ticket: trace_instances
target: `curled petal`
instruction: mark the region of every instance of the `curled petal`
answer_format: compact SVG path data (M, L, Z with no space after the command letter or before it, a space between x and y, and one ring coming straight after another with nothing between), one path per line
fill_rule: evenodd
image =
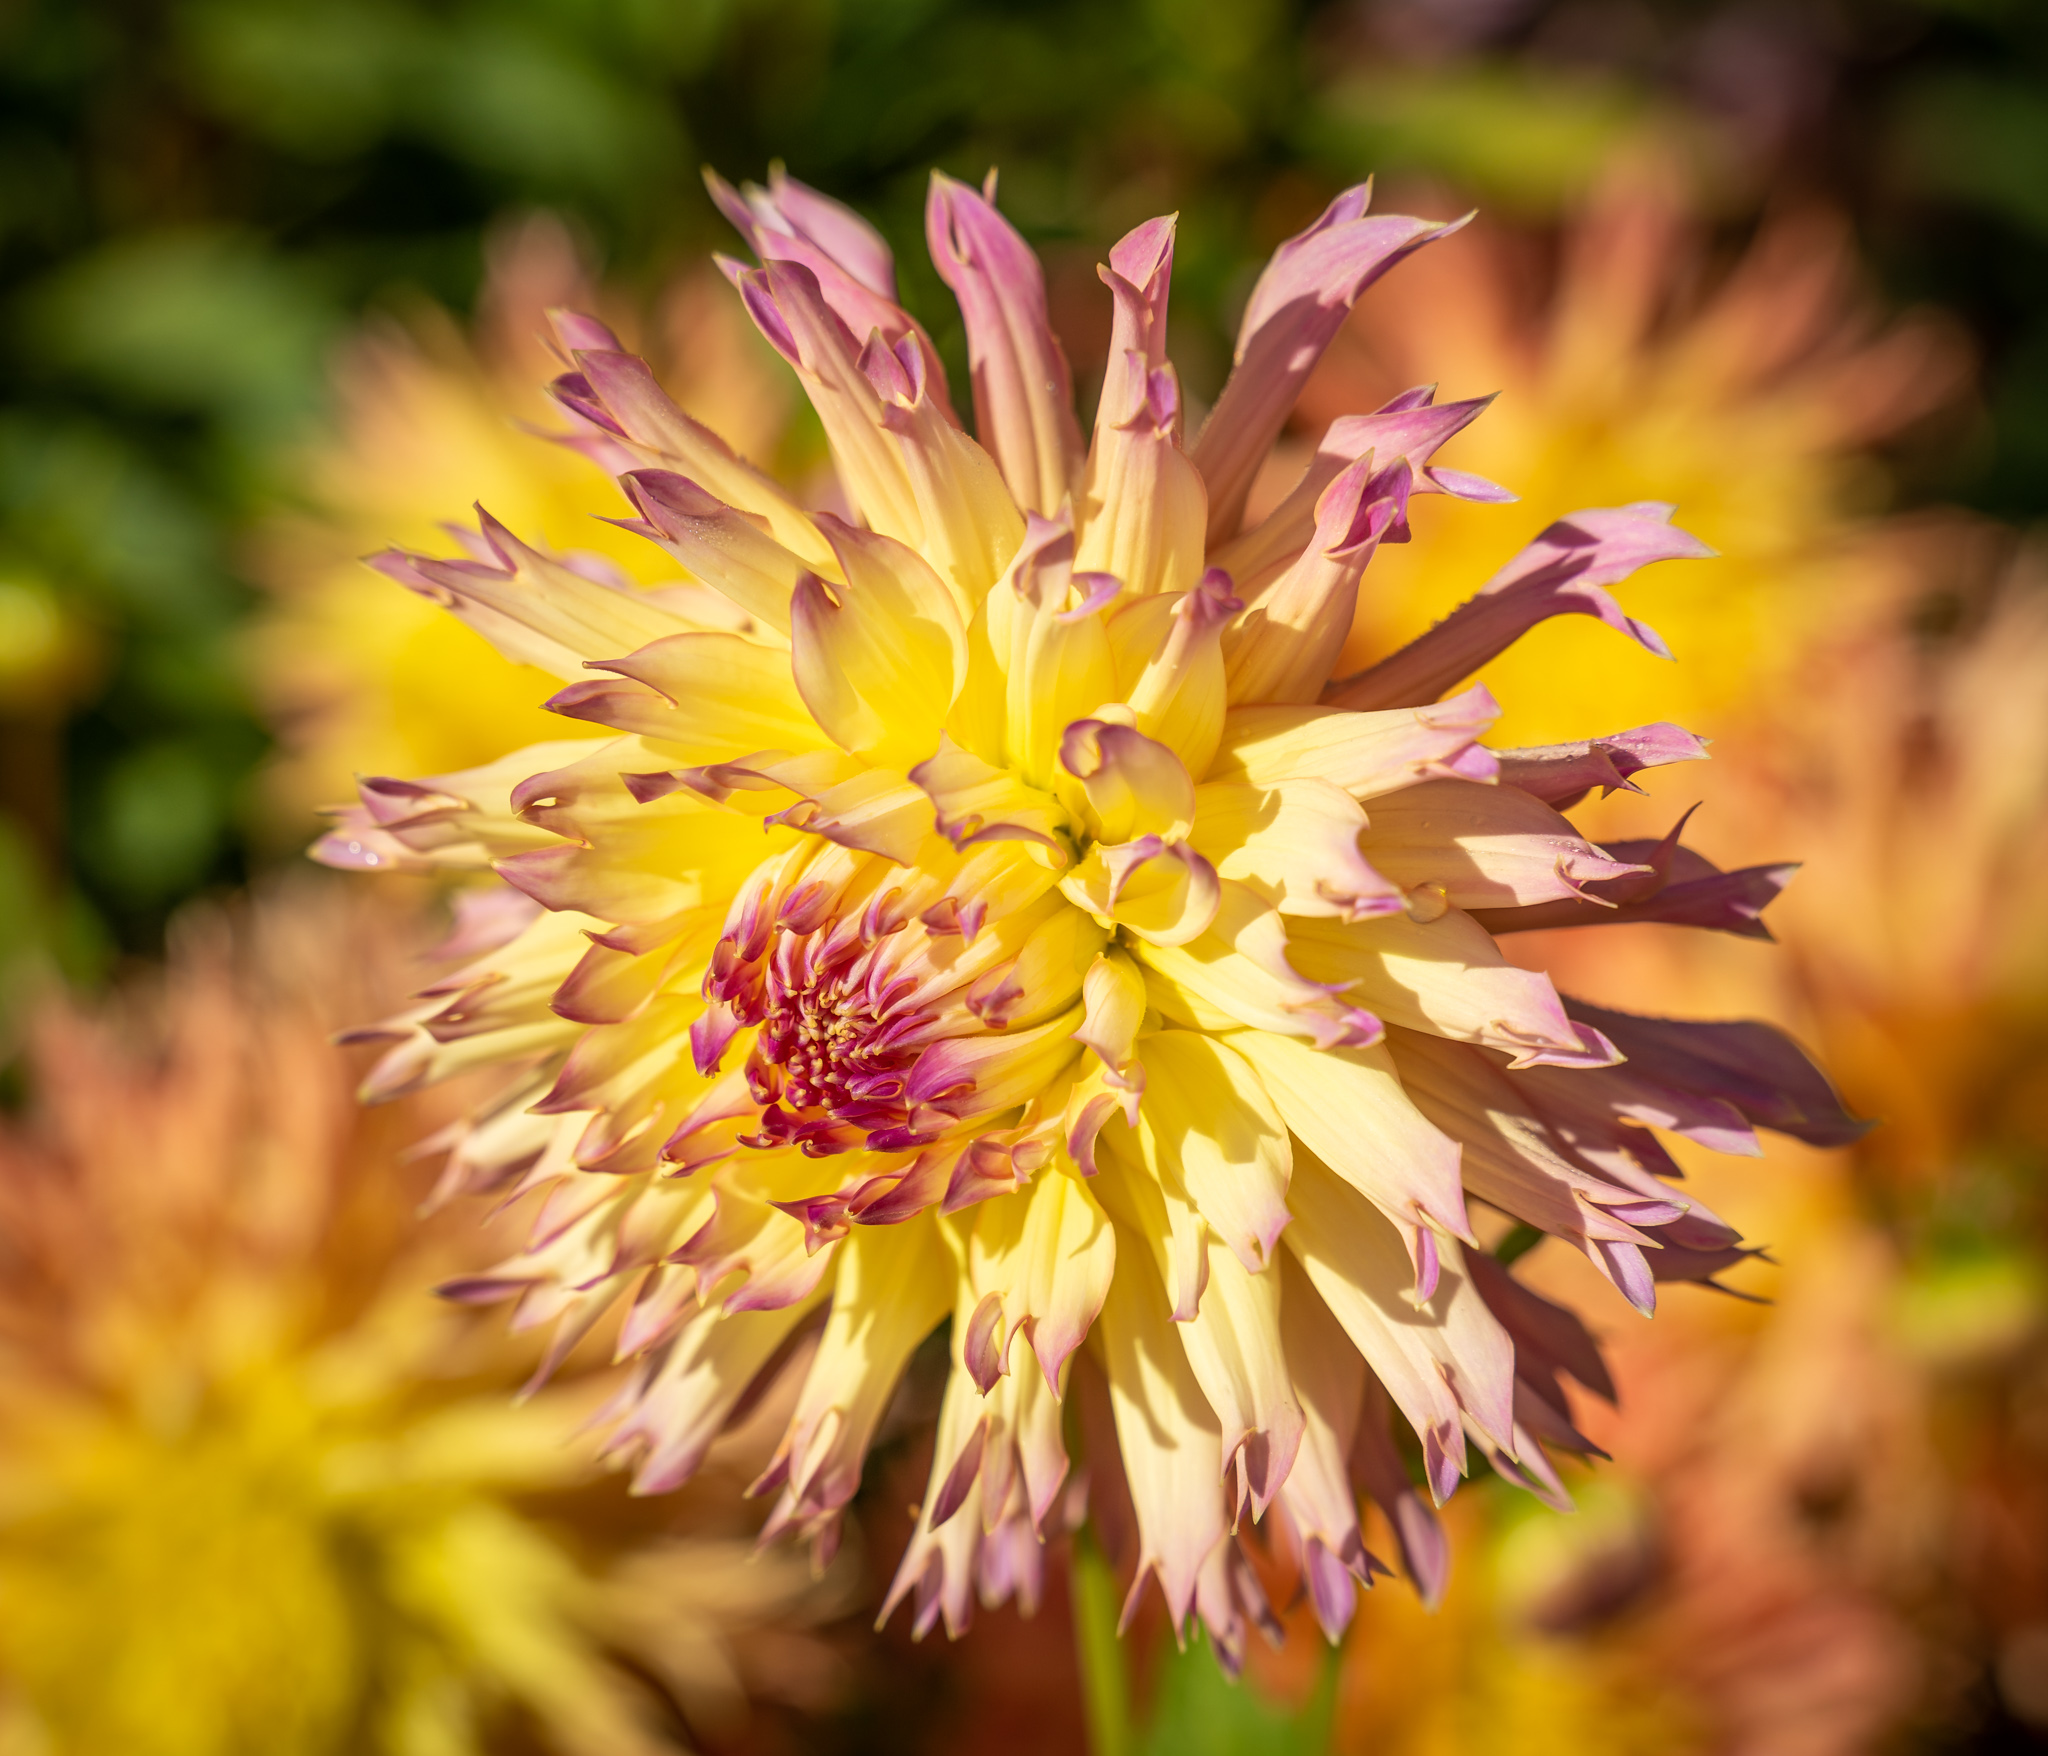
M1347 467L1370 455L1384 468L1399 460L1407 462L1414 483L1411 492L1462 491L1466 480L1448 471L1449 486L1426 468L1437 448L1483 413L1493 400L1491 396L1433 406L1433 387L1399 397L1371 415L1342 417L1331 424L1303 476L1277 508L1255 528L1222 545L1212 556L1214 563L1231 571L1247 589L1256 589L1297 559L1315 532L1318 503L1327 489Z
M1171 749L1129 727L1098 719L1079 719L1067 726L1060 743L1061 768L1070 781L1086 834L1098 842L1124 843L1146 835L1184 837L1196 821L1196 790L1185 766Z
M1228 1040L1253 1066L1293 1135L1407 1235L1422 1227L1470 1238L1457 1146L1425 1118L1405 1092L1393 1062L1384 1046L1317 1049L1294 1038L1256 1031L1232 1035Z
M1067 815L1052 796L1028 785L1010 768L996 766L961 748L942 733L937 753L910 770L910 777L929 797L935 810L937 831L959 849L992 840L1023 840L1044 846L1063 864L1067 856L1061 834Z
M1568 1018L1547 976L1508 965L1490 935L1458 909L1449 909L1426 922L1411 915L1390 915L1348 924L1301 917L1289 925L1290 955L1310 979L1350 983L1349 993L1391 1023L1507 1050L1519 1064L1608 1065L1621 1058L1599 1033Z
M1433 781L1376 799L1364 845L1373 864L1404 891L1435 884L1452 906L1467 909L1525 906L1557 900L1576 900L1597 894L1592 885L1649 870L1646 866L1619 859L1585 841L1551 808L1515 788L1476 786L1460 781Z
M1179 947L1151 943L1132 948L1146 971L1150 1001L1170 1016L1205 1030L1229 1030L1236 1024L1307 1039L1321 1048L1374 1043L1381 1037L1380 1020L1343 998L1344 982L1320 983L1300 973L1290 960L1286 921L1245 885L1219 880L1218 908L1209 931Z
M1294 1220L1283 1237L1315 1288L1422 1440L1432 1489L1441 1503L1465 1466L1464 1419L1504 1450L1513 1451L1513 1345L1466 1275L1456 1242L1443 1240L1444 1264L1435 1290L1426 1301L1413 1297L1410 1259L1398 1232L1367 1200L1307 1154L1300 1154L1291 1196Z
M1144 975L1128 954L1113 948L1099 954L1084 978L1084 1021L1074 1037L1099 1060L1108 1081L1134 1094L1143 1089L1144 1076L1136 1044L1146 1009Z
M952 1267L932 1219L897 1226L857 1228L839 1247L830 1315L780 1444L750 1493L781 1490L763 1538L788 1530L827 1540L840 1512L854 1492L874 1429L911 1353L951 1308Z
M685 762L707 765L771 747L797 751L816 748L824 741L817 724L797 693L787 654L731 634L692 633L667 635L624 656L592 661L589 668L615 674L572 684L548 700L549 711L637 734L670 748Z
M1064 895L1098 919L1125 928L1149 945L1167 947L1183 945L1205 933L1219 911L1219 882L1214 866L1185 842L1165 842L1155 834L1122 844L1099 843L1059 882Z
M1723 871L1679 841L1684 819L1661 841L1629 840L1615 842L1607 853L1633 863L1633 871L1589 881L1579 896L1518 907L1488 907L1474 914L1490 932L1501 933L1555 927L1653 922L1729 932L1744 937L1771 939L1762 913L1799 871L1792 863Z
M992 1306L996 1328L989 1352L997 1373L1014 1369L1008 1355L1012 1341L1021 1334L1033 1351L1047 1389L1057 1397L1066 1361L1091 1329L1106 1299L1116 1263L1116 1237L1098 1202L1085 1184L1064 1172L1051 1170L1016 1198L979 1207L969 1248L969 1278L979 1306Z
M1137 730L1175 750L1192 776L1205 773L1213 758L1223 731L1227 683L1221 640L1225 624L1244 607L1225 572L1211 567L1190 592L1154 594L1133 599L1113 617L1107 629L1115 656L1118 688L1134 716Z
M1398 883L1385 876L1360 852L1359 841L1367 816L1351 796L1325 781L1310 778L1287 781L1270 788L1215 781L1196 789L1197 817L1191 844L1214 863L1221 878L1246 885L1283 914L1332 916L1350 921L1402 910L1405 901Z
M1205 493L1199 472L1181 450L1182 392L1173 366L1149 367L1144 354L1134 351L1110 362L1100 415L1077 502L1079 533L1078 566L1111 574L1134 596L1193 587L1204 568Z
M560 401L595 415L618 436L636 461L683 475L725 504L764 520L768 535L813 566L829 565L830 556L809 515L779 483L735 454L715 433L689 417L669 398L644 360L620 350L578 347L573 355L578 371L551 387Z
M986 596L969 631L970 675L949 728L957 742L988 762L1010 766L1032 787L1051 787L1061 741L1069 724L1114 696L1115 676L1110 645L1100 617L1076 600L1085 590L1084 578L1074 572L1074 540L1070 526L1033 516L1004 581Z
M1762 1022L1688 1021L1641 1017L1570 999L1564 1003L1572 1016L1608 1035L1627 1058L1624 1071L1678 1090L1721 1098L1754 1123L1823 1148L1851 1144L1873 1125L1851 1117L1823 1072L1787 1034Z
M1286 1364L1304 1413L1304 1435L1292 1469L1279 1491L1280 1506L1300 1557L1304 1587L1327 1639L1339 1640L1355 1613L1357 1589L1370 1586L1378 1564L1365 1548L1349 1467L1367 1378L1363 1360L1331 1315L1292 1253L1282 1256L1281 1325Z
M764 262L772 258L800 263L816 276L823 296L852 334L863 337L878 330L890 345L913 337L944 401L943 369L929 339L897 302L892 252L879 232L853 210L792 178L777 164L770 167L768 188L748 183L737 189L707 168L705 186L720 209Z
M1119 1239L1119 1264L1099 1321L1121 1460L1137 1518L1140 1546L1137 1570L1121 1619L1128 1626L1148 1581L1157 1578L1173 1626L1182 1628L1192 1607L1200 1568L1227 1535L1220 1482L1223 1432L1172 1324L1160 1280L1143 1239Z
M612 658L669 635L696 631L688 619L636 589L596 581L518 539L480 506L476 510L490 560L441 560L391 550L370 558L370 566L452 611L515 663L534 665L564 679L578 678L586 661Z

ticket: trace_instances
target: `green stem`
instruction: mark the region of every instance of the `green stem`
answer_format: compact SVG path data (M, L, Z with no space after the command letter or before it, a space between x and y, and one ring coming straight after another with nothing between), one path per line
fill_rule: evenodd
M1113 1570L1087 1526L1073 1537L1071 1568L1072 1604L1076 1644L1092 1756L1135 1756L1137 1740L1132 1720L1129 1679L1117 1627L1119 1611L1117 1586Z

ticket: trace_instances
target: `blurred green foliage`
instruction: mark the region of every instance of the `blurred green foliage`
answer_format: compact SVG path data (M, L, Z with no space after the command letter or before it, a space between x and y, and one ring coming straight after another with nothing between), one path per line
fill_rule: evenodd
M1181 209L1174 348L1197 395L1221 379L1235 312L1265 251L1359 173L1420 173L1540 226L1570 204L1622 139L1654 130L1700 165L1733 228L1787 181L1851 205L1898 294L1956 306L1984 339L1989 419L1931 464L1923 489L2026 517L2048 502L2048 183L2048 12L2023 0L1643 4L1492 0L643 0L3 0L0 20L0 575L56 615L55 656L35 674L0 659L0 802L42 902L20 918L96 920L101 939L146 951L182 897L244 876L263 849L250 779L267 748L237 647L254 599L237 546L264 509L292 499L294 449L322 420L330 348L363 311L424 293L461 312L475 294L484 228L505 210L546 204L572 215L615 275L647 285L684 256L726 241L697 183L699 163L754 176L772 159L872 212L898 246L908 300L957 358L958 322L921 249L923 179L934 164L968 176L999 163L1005 206L1041 246L1087 260L1146 213ZM19 655L44 636L15 633L0 601L0 640Z

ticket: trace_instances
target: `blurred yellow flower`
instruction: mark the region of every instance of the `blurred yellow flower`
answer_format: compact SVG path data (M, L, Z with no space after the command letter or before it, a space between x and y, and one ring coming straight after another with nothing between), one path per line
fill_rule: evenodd
M533 430L556 425L542 385L557 365L542 338L552 306L610 309L627 302L592 290L568 232L545 215L504 230L491 246L474 341L443 312L427 307L407 326L371 327L357 338L337 369L338 432L305 470L306 509L271 526L258 545L257 566L278 602L258 636L254 673L287 751L274 778L276 799L296 829L313 808L350 796L355 774L409 774L472 767L514 743L559 735L560 722L540 709L551 685L543 673L511 663L453 617L359 565L361 556L391 544L422 546L446 541L444 523L480 500L559 552L598 557L637 585L677 584L682 573L655 548L601 521L633 512L609 476L586 458ZM651 339L686 407L719 426L743 454L773 461L795 402L791 387L716 275L708 270L679 277L660 294Z
M807 1589L787 1565L744 1568L745 1543L574 1541L557 1528L592 1457L567 1437L585 1400L561 1394L508 1405L508 1355L424 1291L462 1258L413 1216L419 1189L387 1169L421 1111L362 1119L327 1035L400 962L405 936L393 911L302 899L260 907L236 934L218 920L192 922L160 993L131 993L98 1016L52 1000L35 1020L36 1123L0 1132L0 1217L7 1262L0 1298L0 1749L63 1756L228 1756L245 1751L460 1756L521 1721L552 1750L610 1756L678 1749L674 1710L616 1660L623 1655L702 1723L728 1724L743 1697L728 1636L786 1610Z
M1349 322L1304 394L1297 419L1304 433L1456 366L1449 393L1499 397L1446 455L1521 497L1506 509L1445 496L1417 508L1417 542L1382 552L1344 663L1347 669L1385 655L1446 614L1542 527L1579 506L1676 501L1688 527L1723 556L1712 569L1661 569L1630 588L1628 606L1661 633L1679 664L1617 644L1585 617L1558 617L1480 673L1506 710L1499 732L1506 742L1546 743L1586 735L1588 711L1617 727L1668 718L1711 737L1725 711L1781 687L1808 632L1844 614L1860 573L1840 552L1856 516L1881 507L1885 485L1866 450L1958 391L1966 353L1946 322L1923 313L1885 324L1859 295L1846 226L1814 210L1777 215L1706 297L1696 292L1708 256L1683 199L1657 170L1644 163L1617 170L1565 238L1551 296L1540 307L1526 290L1545 279L1537 240L1480 224L1456 256L1424 254Z

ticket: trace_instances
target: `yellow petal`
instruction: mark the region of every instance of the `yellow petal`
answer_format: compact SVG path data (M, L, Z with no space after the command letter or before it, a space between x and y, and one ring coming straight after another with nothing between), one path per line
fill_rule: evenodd
M771 1524L801 1527L837 1512L853 1495L874 1430L910 1355L952 1307L955 1272L935 1218L927 1213L895 1226L856 1226L839 1245L831 1311L783 1437L762 1482L783 1489Z
M1281 913L1355 920L1403 908L1402 891L1361 854L1359 839L1366 826L1366 814L1351 796L1326 781L1304 777L1265 787L1233 782L1208 782L1196 790L1196 827L1189 841L1215 864L1219 877L1246 885Z
M931 755L966 670L966 642L951 592L916 552L890 539L821 518L846 573L847 585L838 593L814 578L801 583L792 607L792 659L797 688L818 723L840 748L883 766L904 770Z
M1231 1048L1205 1035L1165 1029L1143 1039L1147 1081L1140 1113L1140 1148L1165 1185L1178 1185L1214 1231L1250 1272L1265 1268L1287 1219L1286 1195L1292 1159L1286 1123L1251 1064Z
M1112 364L1076 510L1080 528L1076 567L1113 574L1134 595L1190 589L1203 569L1208 496L1199 472L1181 450L1176 431L1180 415L1178 379L1170 365L1149 371L1143 353L1134 352Z
M979 701L965 701L953 729L957 740L989 761L1013 768L1030 786L1050 788L1062 737L1070 723L1113 697L1116 675L1100 615L1080 609L1073 580L1073 540L1070 528L1033 516L1023 545L1005 577L988 593L975 625L989 657L976 660L976 688L986 688L980 671L1001 679L1000 695L991 690ZM1000 739L994 714L1001 703Z
M1363 800L1442 774L1481 780L1494 771L1493 758L1473 741L1498 717L1499 708L1481 688L1433 706L1358 713L1304 706L1247 706L1230 709L1209 778L1272 786L1290 778L1315 776Z
M1097 1199L1085 1183L1057 1169L1044 1173L1017 1195L990 1200L976 1209L969 1251L970 1275L977 1308L993 1297L997 1316L985 1343L985 1362L976 1373L992 1382L995 1370L1014 1371L1017 1363L1008 1357L1012 1341L1021 1334L1032 1349L1046 1385L1057 1395L1064 1363L1084 1339L1104 1304L1116 1264L1116 1240Z
M626 655L593 662L589 668L616 674L617 679L590 679L573 684L548 703L553 711L655 740L685 764L708 764L767 749L799 751L817 748L826 740L797 690L788 653L725 632L670 635Z
M1085 975L1083 991L1085 1018L1075 1038L1094 1054L1114 1083L1141 1090L1143 1078L1136 1044L1147 1006L1144 976L1129 954L1113 947L1099 954Z
M1123 844L1147 836L1183 839L1195 823L1196 790L1186 768L1171 749L1130 727L1098 719L1077 719L1065 727L1060 741L1060 793L1078 818L1086 835L1098 843Z

